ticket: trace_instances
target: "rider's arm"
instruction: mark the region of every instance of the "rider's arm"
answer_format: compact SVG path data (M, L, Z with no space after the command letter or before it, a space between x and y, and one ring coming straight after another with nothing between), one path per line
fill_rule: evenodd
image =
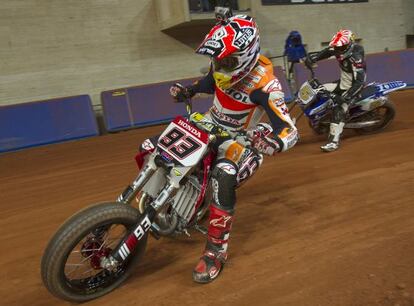
M213 76L213 72L211 68L208 74L203 78L195 82L187 88L187 89L191 95L192 96L193 96L198 93L201 93L214 94L215 86L214 87L215 82Z
M185 87L179 83L176 83L170 87L170 93L174 98L176 102L183 102L192 97L198 93L202 93L213 94L214 92L214 86L215 82L214 80L211 67L209 73L203 78L195 82L191 86Z
M351 88L346 91L342 96L346 100L350 100L360 93L363 87L366 80L366 65L364 55L364 51L363 47L359 45L355 45L353 53L350 59L352 64L353 82Z
M286 151L287 150L294 146L298 139L298 133L294 124L289 115L288 110L284 102L284 95L280 84L278 80L275 78L271 80L263 87L253 90L250 95L251 101L263 107L263 108L267 114L273 129L273 135L272 139L278 144L278 152Z
M311 58L313 62L316 62L321 60L326 59L334 55L334 52L332 48L326 48L316 53L312 54Z

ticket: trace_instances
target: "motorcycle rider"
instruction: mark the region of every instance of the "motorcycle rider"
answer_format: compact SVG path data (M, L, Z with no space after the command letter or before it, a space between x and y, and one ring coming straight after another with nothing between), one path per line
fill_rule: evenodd
M227 249L230 231L232 226L236 198L235 189L256 172L263 160L263 154L270 155L285 151L294 146L298 139L298 133L284 102L284 95L280 83L274 75L272 63L259 53L259 31L252 17L240 15L222 19L212 28L196 51L199 54L209 56L211 60L210 71L205 77L186 88L179 84L174 84L169 91L179 103L199 93L214 94L213 105L205 115L209 119L231 131L245 130L252 140L249 146L230 138L215 145L217 154L212 173L213 203L210 207L209 223L205 250L193 272L193 281L200 283L209 283L218 277L227 258ZM142 149L151 150L155 147L155 139L144 141ZM271 124L258 123L264 113L268 115Z
M324 49L317 53L309 54L306 60L306 64L311 66L316 62L320 60L335 56L339 64L341 71L340 80L334 83L323 84L327 89L335 94L336 106L333 110L333 120L330 126L330 131L327 144L321 146L321 150L325 152L336 151L339 147L340 136L343 130L348 109L351 103L355 101L362 89L366 80L366 66L363 47L355 43L355 35L349 30L339 30L333 37L329 44L329 47Z

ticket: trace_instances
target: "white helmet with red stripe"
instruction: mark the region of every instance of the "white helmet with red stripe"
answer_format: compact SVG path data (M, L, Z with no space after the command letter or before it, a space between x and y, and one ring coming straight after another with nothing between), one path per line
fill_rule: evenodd
M227 89L245 77L254 67L259 57L260 48L259 43L259 30L253 18L245 15L237 15L227 19L213 27L199 47L197 48L196 53L204 55L210 56L212 61L213 76L217 86L223 89Z
M335 54L338 58L342 60L348 57L352 54L352 50L354 45L355 40L355 36L352 31L348 30L341 30L335 34L329 44L330 47L334 48Z

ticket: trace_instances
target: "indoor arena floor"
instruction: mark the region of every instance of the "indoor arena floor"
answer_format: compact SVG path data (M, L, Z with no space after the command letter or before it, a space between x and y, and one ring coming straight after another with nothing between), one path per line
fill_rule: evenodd
M206 285L193 284L191 273L204 247L205 237L196 232L189 238L150 240L146 255L134 275L115 291L86 305L276 305L287 306L414 305L414 90L396 93L391 96L397 107L397 117L385 132L368 136L359 136L351 132L347 133L339 151L328 154L320 152L319 147L324 141L323 137L313 135L303 118L298 122L302 140L291 151L266 159L258 173L238 190L236 215L229 247L230 256L222 275L213 283ZM40 262L43 251L49 239L64 220L77 211L93 203L113 200L136 177L135 153L140 142L146 138L161 131L161 126L133 130L76 141L39 147L0 155L0 305L61 305L70 304L54 298L42 285L40 274Z

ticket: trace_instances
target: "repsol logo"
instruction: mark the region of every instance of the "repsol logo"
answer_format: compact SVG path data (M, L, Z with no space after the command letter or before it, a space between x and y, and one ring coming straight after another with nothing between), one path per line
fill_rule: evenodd
M195 128L186 122L182 120L179 120L178 124L191 133L197 136L197 137L201 138L201 134L200 131L199 131Z
M236 100L241 102L248 103L249 101L249 96L246 94L239 91L237 91L234 89L230 88L225 91L226 93Z

